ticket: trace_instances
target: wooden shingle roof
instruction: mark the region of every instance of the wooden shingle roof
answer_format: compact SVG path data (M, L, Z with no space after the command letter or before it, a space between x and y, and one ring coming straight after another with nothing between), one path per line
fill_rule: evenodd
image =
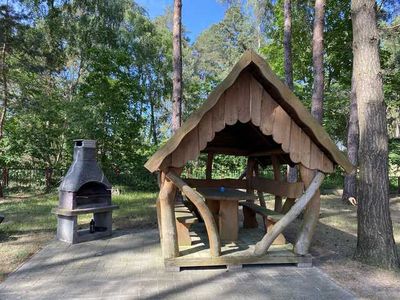
M324 129L312 116L297 97L293 93L276 75L267 64L264 59L253 51L247 50L229 74L212 92L200 108L191 115L168 141L146 162L145 167L151 172L170 167L182 167L188 160L196 159L200 152L206 148L207 143L214 139L216 132L223 130L226 126L233 125L239 121L243 123L248 122L260 127L264 135L272 136L274 141L280 144L286 153L290 152L289 146L290 140L283 135L289 135L290 129L299 134L303 134L303 140L298 142L298 147L302 152L304 138L309 139L311 144L306 153L314 152L321 157L321 164L315 163L303 158L301 153L291 153L289 158L296 163L302 163L307 167L329 173L333 171L333 165L340 165L348 174L354 168L345 155L340 151ZM282 120L289 121L289 127L280 131L280 137L270 128L262 128L262 120L267 118L262 112L257 114L256 118L252 117L253 112L249 104L245 101L234 103L228 101L237 94L249 93L243 99L252 98L251 86L257 86L268 103L276 103L279 110L274 115L280 114ZM236 81L249 81L244 87L251 87L247 89L235 87ZM194 149L180 152L178 160L176 154L180 148L189 147ZM225 111L225 121L217 116ZM237 109L227 118L227 111ZM274 125L282 126L283 122ZM262 110L260 103L258 110Z

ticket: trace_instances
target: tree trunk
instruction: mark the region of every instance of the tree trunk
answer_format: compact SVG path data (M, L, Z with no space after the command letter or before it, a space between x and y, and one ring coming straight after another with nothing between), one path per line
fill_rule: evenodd
M388 142L386 114L384 103L381 68L378 49L379 41L379 35L377 29L375 9L375 0L351 0L351 6L353 33L353 68L355 91L357 99L360 136L359 141L359 160L360 176L358 210L358 237L355 258L363 262L390 269L399 268L399 259L394 241L392 224L389 207L388 151Z
M292 29L291 8L291 0L284 0L284 56L285 79L286 84L293 92L293 78L292 55L292 43L291 45L292 34L291 27Z
M313 61L314 79L312 99L312 106L311 110L312 114L316 120L320 123L322 123L323 111L324 83L324 70L323 59L324 49L323 40L324 22L325 4L325 0L315 0L315 12L314 21L313 38L312 45Z
M358 154L359 136L357 108L357 100L355 90L354 79L354 75L352 78L351 94L350 105L350 111L348 127L347 146L348 157L350 162L356 167L358 163ZM348 203L350 197L357 199L357 172L355 167L352 173L345 176L344 181L344 186L342 198L342 202Z
M8 91L7 64L6 60L7 52L7 34L5 34L4 37L4 42L2 46L1 61L1 71L2 85L3 89L2 102L0 99L0 140L2 139L4 131L4 127L7 109L8 103L9 94ZM8 10L8 6L6 9L6 16L7 18Z
M151 129L151 133L153 140L154 145L158 146L157 129L157 128L155 120L155 115L154 102L154 98L152 97L150 100L150 113ZM156 93L154 93L153 97L156 97Z
M181 32L181 18L182 0L174 0L173 27L173 94L172 96L173 100L172 115L172 128L174 132L181 126L182 118L182 55Z
M293 86L293 76L292 53L292 47L291 43L292 37L292 32L291 27L292 29L291 8L291 0L284 0L284 42L283 40L284 46L284 58L285 78L285 82L288 87L293 91L294 87ZM288 165L287 172L287 181L292 183L297 181L297 177L298 177L296 168L292 168Z

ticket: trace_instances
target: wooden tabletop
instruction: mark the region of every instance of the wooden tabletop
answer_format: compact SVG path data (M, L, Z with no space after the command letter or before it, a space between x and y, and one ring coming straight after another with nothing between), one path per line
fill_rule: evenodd
M255 200L258 198L254 194L248 193L236 189L228 188L224 188L222 191L221 188L198 188L197 191L201 194L202 194L205 199L212 200L236 201L243 200Z

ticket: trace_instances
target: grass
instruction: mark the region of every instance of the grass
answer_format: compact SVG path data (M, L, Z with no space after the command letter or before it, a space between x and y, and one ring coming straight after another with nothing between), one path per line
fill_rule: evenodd
M51 209L58 205L58 196L54 193L45 195L24 197L20 195L17 197L9 197L4 200L0 200L0 212L6 216L0 227L0 281L4 280L7 275L14 270L24 261L39 250L47 242L55 237L57 221L55 215L51 213ZM113 195L113 203L120 206L119 210L114 211L113 216L113 228L118 229L144 227L152 227L156 226L156 216L155 205L156 193L150 192L132 192L120 195ZM85 215L77 219L80 225L85 226L89 223L92 217L91 215Z

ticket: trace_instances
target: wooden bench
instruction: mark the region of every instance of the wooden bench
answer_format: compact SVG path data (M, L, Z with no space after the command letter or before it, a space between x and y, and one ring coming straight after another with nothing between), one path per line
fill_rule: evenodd
M249 213L249 211L252 213L256 213L262 216L264 221L264 229L266 233L269 229L270 231L276 222L277 223L284 215L278 213L272 210L268 209L256 204L251 202L241 201L239 204L243 206L243 210L245 214L247 209ZM273 244L276 245L282 245L286 244L286 240L283 234L281 234L274 240Z
M190 228L191 225L198 222L198 220L196 216L183 204L175 204L175 213L176 223L178 238L178 245L181 246L191 246Z

